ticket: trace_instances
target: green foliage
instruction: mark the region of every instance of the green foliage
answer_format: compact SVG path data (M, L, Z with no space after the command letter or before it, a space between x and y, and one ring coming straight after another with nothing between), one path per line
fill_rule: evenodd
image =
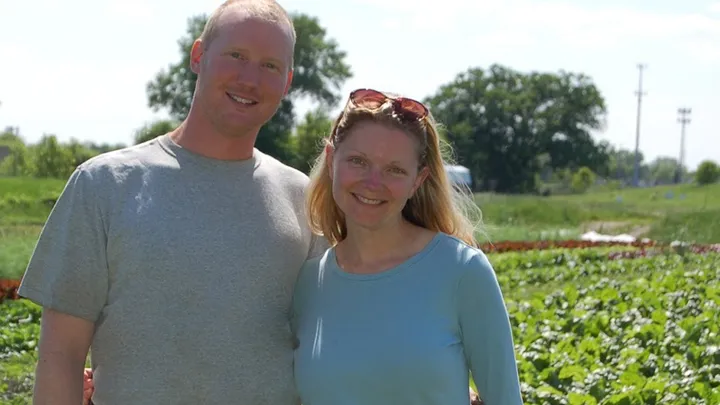
M143 143L170 132L178 127L178 122L171 120L157 120L152 122L151 122L144 125L135 132L134 139L135 144Z
M340 49L336 41L328 37L325 29L320 26L318 19L302 14L292 15L297 37L294 57L295 61L293 81L289 93L270 122L261 129L256 144L256 148L289 164L305 157L295 155L292 143L292 132L295 122L294 103L302 99L308 99L315 102L322 108L328 108L333 106L341 99L340 90L344 82L352 76L350 67L346 62L346 53ZM190 70L189 55L194 40L200 36L207 18L204 14L189 19L186 34L178 41L180 60L157 73L156 78L147 84L148 104L154 110L166 109L175 121L182 121L189 111L195 89L196 75Z
M596 177L595 173L591 169L587 167L581 167L578 171L573 174L572 179L572 189L577 193L584 193L595 183Z
M74 163L74 159L70 150L60 145L54 135L44 136L35 149L34 157L35 169L35 175L38 177L67 178L75 168Z
M43 225L65 183L65 179L40 179L24 177L0 177L0 238L4 231L3 226L12 225ZM0 246L6 247L5 241L0 241Z
M322 150L323 147L322 140L329 135L332 126L332 122L326 112L322 110L316 110L306 113L303 121L297 126L295 134L293 138L293 148L295 152L295 159L292 164L296 168L308 174L315 159Z
M608 144L594 142L591 131L602 127L605 111L605 102L596 86L585 75L566 73L552 74L535 72L524 74L499 65L494 65L486 70L474 68L460 74L450 83L442 86L436 94L427 100L435 117L447 127L447 136L457 152L459 163L471 169L474 177L480 180L480 189L502 192L526 192L535 190L535 175L545 165L555 170L587 166L596 171L606 171Z
M720 166L716 163L712 161L706 160L701 163L698 168L696 172L696 176L695 181L700 185L706 185L718 182L720 179Z
M41 230L41 226L23 225L13 225L11 226L0 226L0 253L0 279L7 279L16 280L21 278L25 270Z
M615 268L624 272L611 278L606 267L575 262L570 271L583 282L566 282L526 298L508 299L519 362L524 398L527 403L578 404L673 404L718 403L720 399L720 357L715 344L720 328L720 259L717 254L682 259L661 257L628 261ZM569 273L566 265L543 268L540 283ZM534 282L526 268L508 271L508 276L530 283ZM513 287L505 280L502 287L508 292Z
M123 148L124 144L98 144L91 142L80 142L74 139L67 142L60 142L55 135L44 135L36 144L26 144L17 129L10 128L0 135L0 146L9 146L9 156L0 161L0 176L26 177L66 179L78 165L99 154Z
M33 303L25 300L8 300L6 301L0 301L1 308L0 317L3 327L0 331L0 360L8 359L9 357L23 354L35 351L38 343L39 325L41 314L41 308Z
M99 153L95 145L87 144L82 144L75 140L62 144L55 135L45 135L37 144L27 145L20 141L10 144L10 155L0 163L0 174L12 176L19 176L47 178L67 179L77 166Z
M29 176L34 173L34 169L31 155L24 143L20 142L14 142L7 145L9 148L9 154L0 164L0 174L12 176Z
M37 355L36 351L39 335L39 324L41 313L40 307L30 302L24 300L20 301L0 301L0 322L3 326L0 330L0 404L31 404L33 386L34 368L37 361Z
M658 221L653 224L647 236L656 240L675 241L673 240L703 243L716 243L720 242L720 208L710 210L670 213Z
M12 145L18 143L22 144L24 142L19 132L18 128L11 127L7 127L3 132L0 132L0 145Z

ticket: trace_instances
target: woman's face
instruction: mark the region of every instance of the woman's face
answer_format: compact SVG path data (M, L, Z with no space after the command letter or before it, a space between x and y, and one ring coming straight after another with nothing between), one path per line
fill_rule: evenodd
M419 170L418 143L411 135L402 130L369 121L356 124L334 150L328 145L327 155L332 184L332 193L336 203L345 216L348 230L359 227L374 230L397 225L401 219L402 211L407 201L415 192L427 175L427 169Z

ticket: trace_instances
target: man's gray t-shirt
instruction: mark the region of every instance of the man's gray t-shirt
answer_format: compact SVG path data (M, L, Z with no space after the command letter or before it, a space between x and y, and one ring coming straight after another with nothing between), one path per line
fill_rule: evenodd
M101 155L82 164L72 175L45 226L18 293L44 306L95 322L96 329L91 349L95 383L94 403L99 404L297 404L292 373L293 339L289 328L288 312L297 275L305 260L320 253L323 242L317 242L307 227L303 197L307 176L256 150L252 159L244 161L220 161L202 157L181 148L166 135L143 144Z

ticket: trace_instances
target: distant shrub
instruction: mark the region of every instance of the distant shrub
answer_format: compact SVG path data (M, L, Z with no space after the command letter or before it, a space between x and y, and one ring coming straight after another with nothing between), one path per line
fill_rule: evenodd
M584 193L595 183L596 177L595 173L587 167L581 167L578 171L573 174L572 179L572 188L574 192L579 193Z
M695 181L700 185L704 185L716 183L720 178L720 167L715 162L707 160L702 162L697 169L695 177Z

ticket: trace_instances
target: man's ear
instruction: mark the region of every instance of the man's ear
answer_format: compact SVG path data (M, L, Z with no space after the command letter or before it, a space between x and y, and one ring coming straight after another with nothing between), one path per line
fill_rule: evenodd
M294 75L294 71L295 70L291 69L288 71L287 78L287 82L286 86L284 90L284 95L287 95L290 89Z
M194 42L191 48L190 57L190 68L193 73L198 74L200 73L200 69L202 57L204 53L204 48L203 50L204 45L202 40L198 39L194 41Z

